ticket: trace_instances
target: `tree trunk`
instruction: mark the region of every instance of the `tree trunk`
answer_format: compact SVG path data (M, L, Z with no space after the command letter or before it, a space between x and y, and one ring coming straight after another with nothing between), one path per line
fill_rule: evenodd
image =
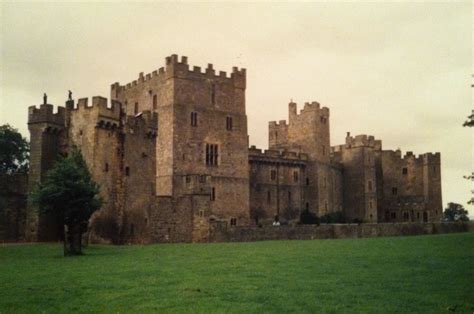
M65 236L64 249L65 247L64 254L66 256L77 255L81 255L82 253L82 231L80 226L78 225L68 225L70 226L65 226Z

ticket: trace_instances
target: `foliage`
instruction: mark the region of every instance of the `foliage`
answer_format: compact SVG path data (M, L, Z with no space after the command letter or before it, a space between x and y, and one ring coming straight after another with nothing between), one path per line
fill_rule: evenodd
M129 246L91 245L86 249L87 255L77 259L66 260L60 259L61 247L55 244L0 246L0 308L3 313L73 313L80 312L133 313L182 313L186 312L211 313L446 313L448 308L457 306L456 313L472 313L474 290L472 268L474 257L474 232L418 236L300 241L267 241L243 243L133 245Z
M0 174L10 174L22 172L24 173L28 171L29 161L29 145L26 139L14 128L7 124L0 126Z
M466 120L463 124L463 126L472 127L474 126L474 109L470 116L468 116L468 120Z
M99 191L99 187L92 179L85 162L79 150L73 149L70 155L61 159L55 163L52 169L47 172L45 180L31 195L33 203L38 206L40 212L58 217L65 227L65 255L72 255L81 254L81 240L82 234L86 231L89 218L95 211L101 207L102 201L98 196Z
M463 126L472 127L474 126L474 110L473 110L471 115L469 117L468 115L468 120L464 122ZM471 198L468 202L468 204L474 204L474 190L472 191L471 192ZM472 181L474 181L474 172L470 174L472 175L466 176L463 177L466 179Z
M303 224L315 224L319 225L320 222L319 219L316 214L313 213L308 210L305 209L305 210L301 212L300 217L300 223Z
M448 202L448 206L444 211L444 217L445 221L469 221L468 212L468 211L464 209L463 205L455 203L450 202L449 204Z
M327 224L336 223L345 223L345 219L344 215L342 211L338 211L336 212L332 212L327 214L320 217L320 222L323 223L329 223Z

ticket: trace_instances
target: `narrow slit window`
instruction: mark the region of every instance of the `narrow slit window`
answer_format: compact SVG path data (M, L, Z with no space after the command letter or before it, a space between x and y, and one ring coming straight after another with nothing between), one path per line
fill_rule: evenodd
M212 187L211 190L211 201L215 201L216 198L215 187Z
M232 130L233 128L233 121L232 117L226 117L226 129L228 130Z
M192 126L196 127L198 122L197 121L197 112L191 112L191 117L190 115L191 120L190 123L191 121L191 126Z
M157 97L156 93L153 97L153 109L156 110L157 108Z
M293 174L293 178L294 182L298 182L299 178L299 174L298 171L294 171Z

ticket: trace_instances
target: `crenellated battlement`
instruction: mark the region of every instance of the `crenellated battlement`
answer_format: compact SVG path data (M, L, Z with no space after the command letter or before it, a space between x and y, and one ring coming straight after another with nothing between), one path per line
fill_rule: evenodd
M276 121L269 121L269 126L272 127L287 127L288 125L286 120L279 120L278 122Z
M67 109L73 113L77 112L78 113L84 111L96 111L99 119L107 119L119 121L121 112L121 106L120 102L113 100L110 103L110 108L108 105L108 99L104 97L98 96L93 96L90 103L88 98L82 98L78 99L77 105L74 105L74 102L70 101L67 102Z
M165 58L165 66L146 74L143 72L139 72L138 79L121 86L118 82L111 84L111 88L112 92L119 92L133 88L140 85L142 83L155 79L167 79L175 77L181 78L215 80L225 83L229 83L240 88L245 88L246 80L246 69L244 68L233 67L231 74L223 71L216 72L213 66L210 62L204 70L198 66L194 66L190 70L187 57L183 55L179 61L178 55L174 54Z
M328 107L323 107L321 108L319 103L315 101L311 102L305 102L304 105L303 109L300 110L298 114L297 109L297 103L293 102L290 102L288 106L289 108L289 116L294 118L295 117L318 114L324 117L328 118L330 112Z
M308 154L293 151L272 149L264 150L256 148L256 146L251 146L249 149L249 159L263 159L269 161L273 160L276 161L277 159L289 161L308 161Z
M382 141L380 140L376 140L374 136L364 135L366 134L356 135L355 137L350 135L349 131L346 137L346 141L345 148L365 147L369 147L373 148L377 150L381 150L382 148Z
M401 150L397 149L398 150L384 150L381 152L385 155L389 155L392 159L397 159L405 162L412 161L416 163L424 164L429 163L440 163L440 161L441 157L439 152L433 153L425 153L417 155L410 151L407 151L403 156Z
M54 111L54 106L49 104L43 104L38 108L35 106L30 106L28 110L28 124L41 123L49 123L64 126L65 122L66 112L66 108L58 106L56 114Z

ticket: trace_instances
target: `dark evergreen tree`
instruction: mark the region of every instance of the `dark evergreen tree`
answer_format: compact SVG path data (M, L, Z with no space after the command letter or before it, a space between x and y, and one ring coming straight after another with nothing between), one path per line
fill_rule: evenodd
M38 208L41 213L53 215L57 216L64 226L64 255L77 255L82 253L82 235L87 229L88 222L92 214L101 207L102 201L99 196L99 187L92 179L89 171L80 151L73 149L69 156L61 158L47 173L44 182L37 187L32 194L32 201Z

